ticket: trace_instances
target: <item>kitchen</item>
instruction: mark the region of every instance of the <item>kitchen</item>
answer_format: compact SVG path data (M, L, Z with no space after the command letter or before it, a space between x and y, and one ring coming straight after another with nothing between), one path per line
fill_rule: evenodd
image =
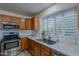
M0 10L1 8L0 13L0 55L3 56L79 56L79 41L78 36L79 38L78 34L79 28L79 4L77 3L28 3L30 4L26 3L12 3L14 4L3 3L1 4L0 2Z

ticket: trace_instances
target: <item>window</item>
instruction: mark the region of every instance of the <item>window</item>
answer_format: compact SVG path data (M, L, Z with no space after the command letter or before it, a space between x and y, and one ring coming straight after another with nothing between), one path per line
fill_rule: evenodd
M70 36L75 33L76 33L76 19L75 14L76 16L74 9L70 9L72 10L68 10L64 12L54 15L55 16L52 15L45 17L42 19L43 29L44 30L48 32L50 32L50 36L53 37L57 37L58 39L60 35L69 36ZM49 35L49 33L46 34Z

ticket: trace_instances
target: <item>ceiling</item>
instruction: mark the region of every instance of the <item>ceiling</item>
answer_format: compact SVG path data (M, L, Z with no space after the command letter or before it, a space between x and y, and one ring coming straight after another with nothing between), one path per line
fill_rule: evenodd
M46 9L54 4L55 3L0 3L0 10L3 10L16 13L19 14L27 16L32 16L39 13L40 12Z

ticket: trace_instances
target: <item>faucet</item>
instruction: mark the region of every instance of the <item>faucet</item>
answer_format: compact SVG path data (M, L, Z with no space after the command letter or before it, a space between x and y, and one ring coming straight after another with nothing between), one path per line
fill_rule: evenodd
M48 33L49 41L52 37L50 35L50 31L48 31ZM57 40L55 41L58 42L59 42L58 36L56 35Z

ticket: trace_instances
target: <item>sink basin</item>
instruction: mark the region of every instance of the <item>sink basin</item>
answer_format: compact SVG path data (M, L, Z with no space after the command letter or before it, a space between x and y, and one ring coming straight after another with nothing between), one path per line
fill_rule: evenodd
M47 44L51 45L56 43L56 41L49 40L43 39L37 39L37 40Z

